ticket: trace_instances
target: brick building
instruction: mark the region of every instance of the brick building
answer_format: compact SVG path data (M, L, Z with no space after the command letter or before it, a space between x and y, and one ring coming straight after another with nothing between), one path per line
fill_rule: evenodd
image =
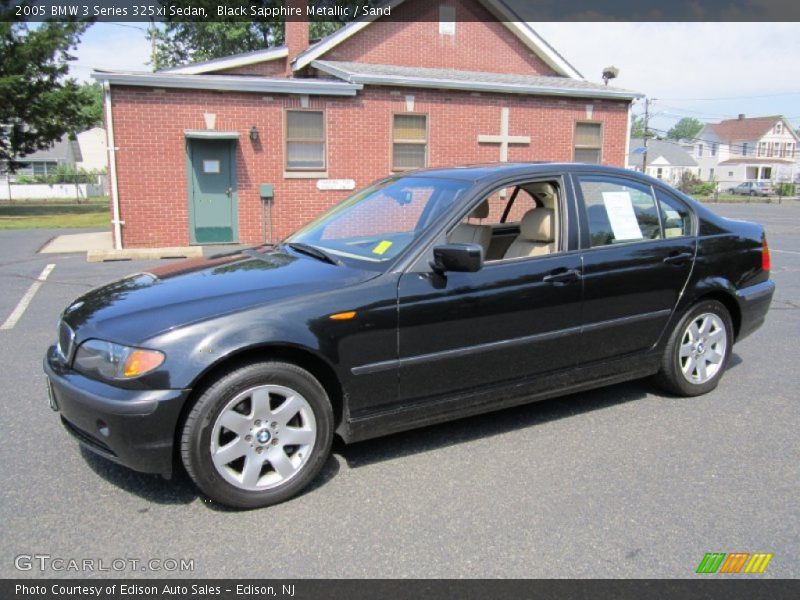
M309 46L307 21L287 21L285 46L154 72L95 72L106 89L106 117L111 157L112 204L116 204L114 230L117 248L237 242L252 244L280 239L361 186L388 174L414 168L501 161L577 161L625 165L630 103L638 94L589 82L529 26L519 20L502 0L393 1L393 19L374 18L357 21ZM403 11L417 11L417 20L402 21Z

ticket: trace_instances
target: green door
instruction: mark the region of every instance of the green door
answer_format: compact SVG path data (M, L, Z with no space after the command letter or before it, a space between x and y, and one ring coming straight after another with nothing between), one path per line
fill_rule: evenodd
M238 241L236 178L235 158L236 142L232 140L213 140L192 139L188 141L189 176L190 232L192 243L201 244L229 243Z

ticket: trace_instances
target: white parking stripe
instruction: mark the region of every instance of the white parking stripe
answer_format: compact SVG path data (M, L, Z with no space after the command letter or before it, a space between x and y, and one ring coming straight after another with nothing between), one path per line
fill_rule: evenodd
M800 251L780 250L771 248L770 251L772 252L781 253L792 254L796 254L800 255Z
M0 330L8 330L13 328L22 316L40 287L56 266L55 264L48 264L42 271L36 280L31 285L7 319L0 327Z

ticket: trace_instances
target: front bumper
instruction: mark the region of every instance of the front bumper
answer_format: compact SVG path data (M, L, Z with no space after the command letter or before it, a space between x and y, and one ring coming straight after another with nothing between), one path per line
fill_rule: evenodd
M84 376L64 366L53 345L48 351L44 361L44 370L52 387L52 395L65 427L83 446L108 459L141 472L158 473L169 476L172 472L173 448L177 423L189 390L132 390L115 387Z
M741 321L737 341L743 339L752 333L764 323L775 289L775 283L770 280L758 284L737 290L736 296L741 315Z

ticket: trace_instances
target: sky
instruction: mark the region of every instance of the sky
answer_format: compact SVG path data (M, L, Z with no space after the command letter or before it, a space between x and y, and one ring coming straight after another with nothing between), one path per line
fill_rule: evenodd
M800 23L636 23L626 22L604 23L531 23L534 29L576 67L587 80L600 82L603 68L614 64L619 70L619 77L609 84L643 93L654 100L651 110L653 129L666 132L681 117L694 117L703 122L714 122L743 113L749 116L785 115L795 128L800 126ZM128 70L150 70L148 64L150 46L143 23L97 23L86 32L76 53L77 59L71 71L77 79L86 80L93 68ZM643 112L643 100L634 104L634 113Z

